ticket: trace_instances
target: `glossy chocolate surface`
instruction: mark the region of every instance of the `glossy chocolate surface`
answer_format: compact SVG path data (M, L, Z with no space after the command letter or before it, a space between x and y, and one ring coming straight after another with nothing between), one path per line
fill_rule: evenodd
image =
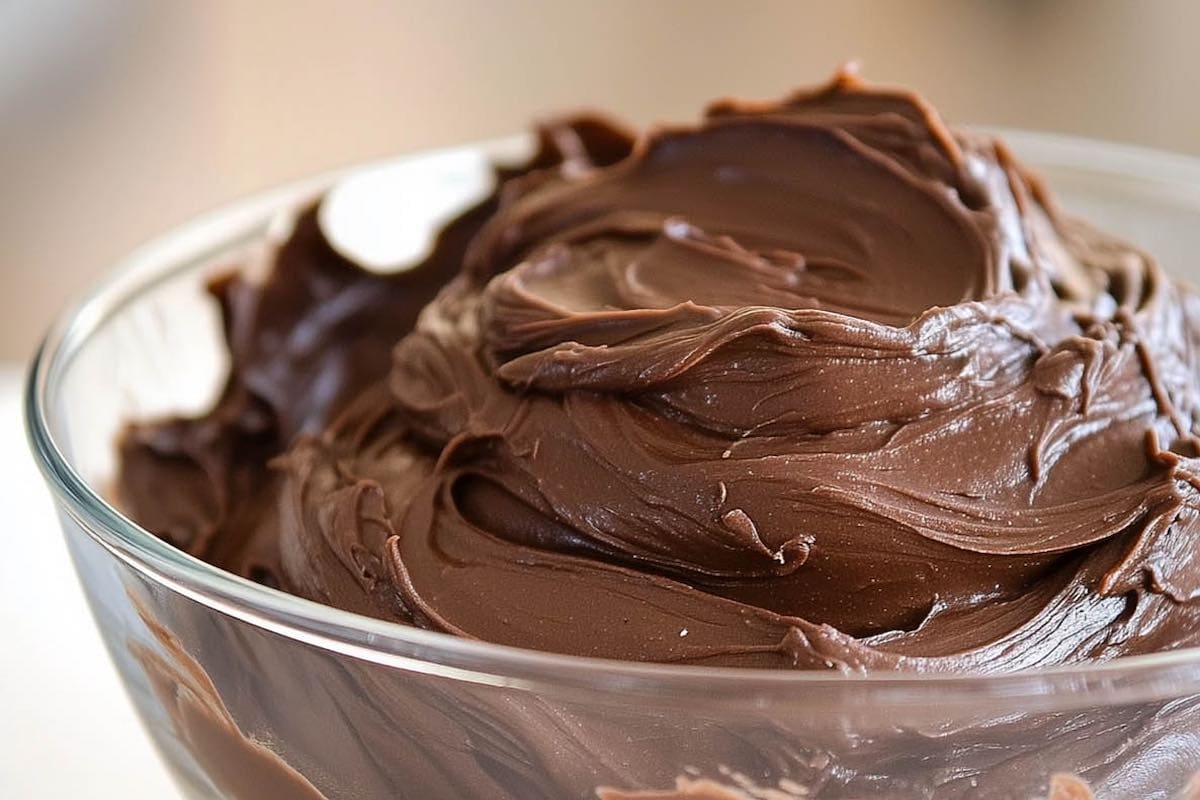
M720 101L697 123L633 135L598 117L567 118L541 126L539 155L522 168L501 170L499 192L446 227L427 261L405 272L372 273L337 253L321 230L316 206L301 211L290 237L271 252L265 280L233 275L217 283L233 365L222 399L206 417L131 425L121 443L120 501L135 520L176 545L220 567L316 601L411 625L532 649L630 660L771 668L1001 672L1171 649L1200 639L1196 451L1198 302L1145 253L1058 211L1045 188L994 139L948 129L919 97L845 75L771 105Z

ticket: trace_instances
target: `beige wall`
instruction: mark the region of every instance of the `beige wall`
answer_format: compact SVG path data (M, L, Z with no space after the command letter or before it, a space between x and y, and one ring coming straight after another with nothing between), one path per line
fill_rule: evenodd
M23 358L58 306L130 247L197 212L250 191L335 165L419 147L511 133L539 113L585 104L607 108L635 122L689 118L710 97L727 94L770 96L824 77L841 61L859 57L868 77L922 88L952 121L1018 125L1130 141L1200 154L1200 57L1195 54L1200 5L1189 0L1042 2L1033 0L826 2L484 2L304 2L300 0L198 0L165 3L109 0L107 34L94 21L96 50L67 67L54 87L0 111L0 303L0 357Z

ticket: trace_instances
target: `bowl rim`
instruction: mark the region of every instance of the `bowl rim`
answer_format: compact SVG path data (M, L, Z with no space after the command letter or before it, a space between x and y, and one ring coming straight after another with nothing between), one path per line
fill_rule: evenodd
M141 293L185 271L197 269L264 236L274 217L352 173L466 149L483 151L490 159L504 161L528 146L527 135L404 154L337 169L223 205L161 235L119 261L102 280L57 318L34 355L25 385L24 420L31 450L60 510L112 555L154 582L203 605L263 629L309 645L386 666L481 684L519 689L650 694L659 700L704 698L706 703L761 704L799 701L831 708L967 704L1020 702L1056 708L1112 702L1181 695L1181 686L1200 692L1200 647L1118 658L1108 662L1054 666L1002 674L960 673L878 673L858 674L643 663L544 652L464 638L372 618L265 587L208 564L169 545L126 517L80 476L57 441L50 410L60 380L87 338ZM994 128L981 130L1001 135L1020 158L1035 164L1157 184L1200 205L1200 158L1122 144L1040 132Z

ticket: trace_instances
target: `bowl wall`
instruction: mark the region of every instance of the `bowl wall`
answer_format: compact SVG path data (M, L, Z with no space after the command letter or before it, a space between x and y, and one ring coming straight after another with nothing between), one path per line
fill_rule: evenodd
M367 620L246 583L180 554L126 521L101 499L113 476L113 438L125 420L203 410L212 400L226 366L215 305L203 292L204 281L263 236L275 214L329 180L321 179L213 214L139 251L95 295L52 331L30 377L28 417L33 446L56 498L68 544L103 637L147 729L189 796L196 798L330 798L444 800L568 800L677 797L716 800L1047 798L1055 774L1082 775L1102 800L1181 797L1200 766L1200 654L1189 651L1092 667L992 678L855 678L629 665L514 651ZM1007 136L1019 155L1043 173L1065 207L1140 244L1185 280L1200 277L1200 162L1091 142L1016 133Z

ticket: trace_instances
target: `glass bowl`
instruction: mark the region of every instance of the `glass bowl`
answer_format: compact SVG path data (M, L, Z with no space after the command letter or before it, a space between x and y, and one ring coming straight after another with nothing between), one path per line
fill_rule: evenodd
M524 651L382 622L314 603L242 580L183 554L132 523L104 499L114 466L114 438L123 421L171 412L198 412L211 401L226 363L215 305L201 289L206 279L265 236L273 218L337 179L329 175L212 213L141 249L50 331L32 366L25 410L32 448L54 496L72 557L110 653L153 741L190 798L327 798L445 800L603 800L669 798L719 800L1087 798L1084 781L1100 800L1200 797L1192 778L1200 769L1200 650L1184 650L1093 665L996 676L842 675L637 664ZM1121 146L1011 131L1005 135L1018 155L1043 173L1066 207L1146 247L1182 278L1200 278L1200 161ZM373 168L405 167L413 178L435 156L421 154ZM507 143L456 150L479 158L511 147Z

